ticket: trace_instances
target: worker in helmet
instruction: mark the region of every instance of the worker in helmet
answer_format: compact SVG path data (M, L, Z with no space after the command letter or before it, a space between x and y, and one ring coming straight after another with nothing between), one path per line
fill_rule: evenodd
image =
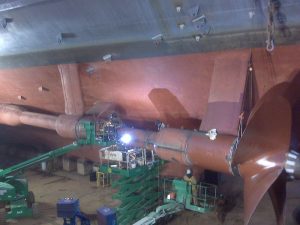
M196 205L198 204L197 199L197 191L198 193L197 185L197 181L193 175L192 171L191 169L187 169L186 173L183 178L185 182L186 181L189 185L191 185L192 192L193 198L192 196L193 204Z

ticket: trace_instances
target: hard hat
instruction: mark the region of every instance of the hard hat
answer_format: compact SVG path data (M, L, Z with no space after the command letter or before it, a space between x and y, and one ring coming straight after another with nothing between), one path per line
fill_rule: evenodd
M188 175L192 173L191 169L187 169L186 174Z

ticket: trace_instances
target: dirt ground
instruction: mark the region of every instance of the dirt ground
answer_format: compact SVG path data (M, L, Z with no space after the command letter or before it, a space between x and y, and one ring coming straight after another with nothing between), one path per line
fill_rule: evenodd
M116 206L119 203L111 199L112 191L110 188L97 188L95 182L91 183L88 176L82 176L75 173L71 173L60 171L51 176L47 176L35 171L29 171L25 174L29 181L30 189L35 193L36 201L38 202L39 216L36 218L12 220L8 224L35 225L62 225L63 223L62 219L56 217L56 203L59 198L70 197L79 198L82 211L87 214L92 218L95 218L95 213L96 209L104 205L112 207ZM220 224L217 219L215 213L202 214L198 214L194 212L185 211L177 215L172 221L167 224L174 225L218 225ZM275 225L275 218L269 197L266 195L256 211L251 221L251 225ZM291 219L291 213L293 208L298 204L300 204L300 194L299 190L300 182L293 182L288 185L289 195L288 193L287 221L288 221L287 225L295 225ZM224 225L243 225L243 207L242 196L236 198L236 206L227 216ZM230 180L229 184L234 184L238 189L231 189L232 192L236 192L241 186L239 181ZM92 225L97 224L96 221L92 221Z
M9 221L9 224L36 225L62 225L64 220L56 217L56 202L61 198L68 197L79 198L82 211L92 218L95 218L96 209L101 207L104 205L111 207L117 206L118 202L111 200L112 192L111 188L97 188L95 182L90 182L88 176L81 176L74 172L71 173L63 171L56 172L54 176L45 175L39 172L33 171L28 171L25 175L29 182L29 189L34 192L36 201L38 204L38 218L32 218L13 220ZM97 224L94 220L92 224Z

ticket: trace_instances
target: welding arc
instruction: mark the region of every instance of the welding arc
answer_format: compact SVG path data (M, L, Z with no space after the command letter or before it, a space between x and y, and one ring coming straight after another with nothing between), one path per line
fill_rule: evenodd
M233 159L233 166L237 166L241 175L244 180L244 225L248 224L255 210L265 193L268 191L270 195L276 215L277 225L284 225L284 216L286 188L286 179L284 175L284 166L289 149L291 134L292 113L290 104L287 99L271 91L271 92L263 97L253 110L245 130L242 136Z

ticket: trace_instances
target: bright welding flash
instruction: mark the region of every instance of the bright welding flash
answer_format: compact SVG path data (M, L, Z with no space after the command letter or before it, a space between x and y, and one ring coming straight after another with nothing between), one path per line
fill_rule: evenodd
M131 135L125 133L121 138L120 141L124 143L125 144L129 144L130 143L132 139Z

